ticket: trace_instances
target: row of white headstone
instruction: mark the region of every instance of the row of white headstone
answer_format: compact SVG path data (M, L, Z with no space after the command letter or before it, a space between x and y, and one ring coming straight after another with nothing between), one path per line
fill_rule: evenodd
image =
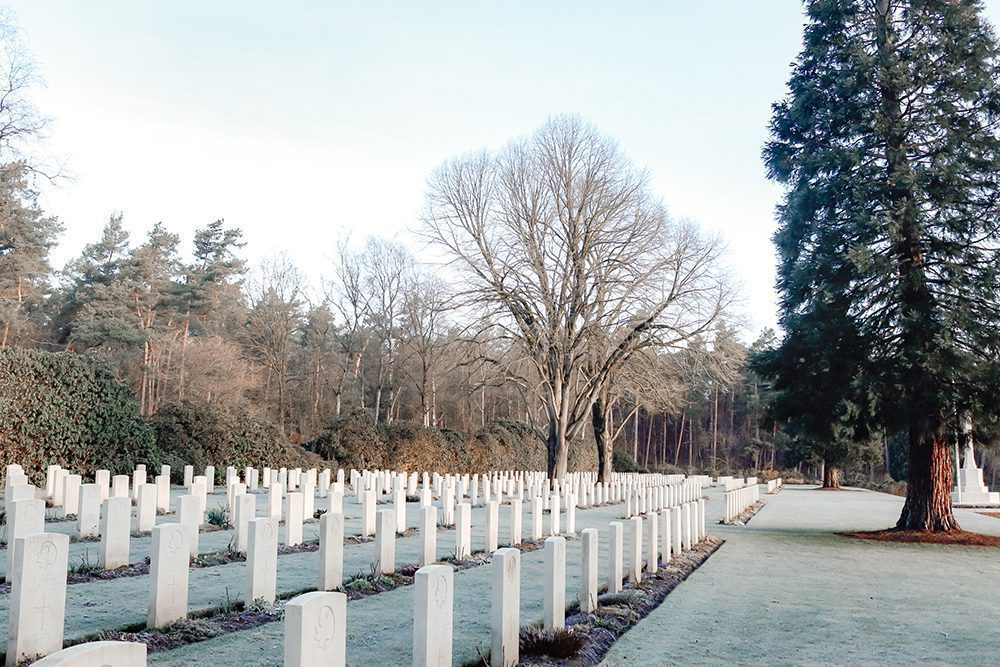
M772 494L776 493L782 488L783 484L783 478L775 478L777 479L767 480L767 493Z
M724 521L728 523L734 520L738 517L749 507L755 504L759 499L759 487L755 481L752 485L725 491L725 506Z
M11 622L8 628L8 654L12 660L51 653L62 647L69 536L44 533L44 502L37 498L13 500L8 508L9 580L12 584ZM153 525L150 555L150 583L147 625L159 628L187 616L189 558L197 553L197 537L204 504L198 494L179 497L178 522ZM273 602L276 596L278 517L255 518L255 497L244 493L231 494L230 501L236 500L236 529L238 546L247 552L247 599ZM129 564L131 499L126 494L104 500L101 527L100 566L108 570ZM343 558L343 508L333 507L343 495L335 489L331 493L331 510L320 517L319 590L328 591L342 586ZM382 573L394 572L395 535L398 527L393 510L381 510L375 526L375 564ZM285 497L284 512L287 545L300 544L302 537L302 493L292 492ZM437 507L423 507L421 565L436 562ZM460 521L456 535L456 552L460 558L471 554L471 504L459 504ZM485 551L496 550L499 502L488 502ZM541 521L540 499L534 499L533 536L540 537ZM555 498L550 528L552 534L560 533L559 501ZM511 544L521 544L520 520L512 520ZM574 533L575 502L567 506L567 528ZM365 508L374 510L373 492L368 491ZM514 501L511 510L520 519L520 501ZM195 478L192 485L205 485Z
M9 626L8 656L15 658L50 653L61 648L65 600L65 574L68 557L68 536L44 533L44 503L36 498L11 500L8 536L15 548L9 550L12 591L11 622ZM156 628L187 616L189 556L197 553L197 532L205 516L205 495L214 471L209 469L201 479L192 475L189 495L179 497L178 522L152 526L151 571L148 624ZM257 518L253 496L247 496L244 484L233 469L227 470L227 501L235 509L237 538L247 551L247 600L275 600L277 556L278 516ZM131 506L127 476L115 476L124 480L109 489L110 496L103 501L100 531L102 537L101 566L109 568L127 564ZM342 584L343 534L342 484L339 480L330 487L331 511L322 516L320 531L320 593L337 588ZM400 525L394 510L382 510L374 523L377 567L384 573L394 570L394 537ZM300 543L304 498L314 494L291 492L282 500L288 544ZM633 487L649 490L641 495L653 509L687 495L662 494L666 478L643 483L641 477L635 485L625 482L610 486L624 496ZM436 561L437 507L423 506L421 566ZM471 503L459 503L455 553L460 559L471 553ZM487 500L485 552L497 550L499 501ZM65 504L67 485L72 488L74 476L55 466L49 474L53 498L62 487L61 499ZM576 496L570 489L580 485L565 484L567 532L575 533ZM560 496L558 491L549 496L550 535L560 535ZM510 544L520 544L521 500L511 499L510 510L512 514ZM542 538L542 496L532 498L532 539ZM132 480L140 516L143 512L144 486L145 470L136 470ZM23 472L16 466L8 468L8 498L12 487L23 486ZM267 471L272 498L281 494L280 471ZM374 513L374 489L362 491L365 517ZM291 471L290 486L312 486L307 473L304 483L297 471ZM450 484L444 476L441 488L447 501ZM87 493L84 488L102 485L81 485L80 495ZM158 477L169 479L169 468ZM678 529L683 516L677 509ZM401 505L405 513L405 496Z
M346 665L346 597L338 593L306 593L291 601L286 608L285 645L285 665L304 667ZM660 562L666 563L705 537L704 500L700 499L628 519L630 539L628 557L630 582L639 583L644 570L648 576L656 574ZM413 635L413 666L443 667L452 665L453 638L454 570L449 565L427 564L416 572ZM520 549L506 546L492 553L491 666L502 667L517 665L519 658L520 608ZM544 543L544 572L543 625L547 630L565 627L566 593L566 537L550 535ZM584 614L597 611L599 590L598 529L589 528L582 531L581 575L578 595L579 607ZM608 592L622 590L624 546L622 521L610 523Z

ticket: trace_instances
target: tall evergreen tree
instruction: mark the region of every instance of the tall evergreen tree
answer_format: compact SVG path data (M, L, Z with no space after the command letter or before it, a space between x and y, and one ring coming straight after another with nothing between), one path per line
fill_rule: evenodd
M845 363L858 370L848 397L859 406L854 418L905 433L909 444L908 492L897 528L940 531L958 528L950 506L951 466L949 442L962 414L984 423L996 423L1000 349L1000 234L998 228L1000 149L996 125L1000 117L1000 57L994 33L982 17L978 0L808 0L804 47L792 70L788 97L774 106L770 140L763 153L771 177L787 186L776 235L783 325L791 342L822 312L824 303L844 302L844 321L862 342ZM838 330L828 326L819 332L835 342Z
M62 308L56 320L57 340L71 349L84 349L129 347L142 343L129 307L128 291L123 286L127 272L129 255L129 234L124 228L121 213L110 217L103 230L100 240L86 246L80 256L69 262L65 270L67 281Z
M16 343L23 343L32 336L26 330L28 323L34 323L34 332L42 329L43 306L49 287L49 254L62 228L57 219L44 215L37 203L37 195L29 186L25 165L14 163L0 167L0 348Z

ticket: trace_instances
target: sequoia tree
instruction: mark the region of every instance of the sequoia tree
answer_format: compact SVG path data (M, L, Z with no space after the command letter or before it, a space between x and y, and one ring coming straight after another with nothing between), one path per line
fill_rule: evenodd
M779 255L778 284L784 325L808 313L818 314L825 302L844 301L846 318L862 343L846 363L857 368L853 397L864 405L853 417L893 432L905 432L909 446L908 493L896 528L941 531L959 528L951 511L949 442L961 414L986 423L996 422L1000 339L998 199L1000 172L998 50L993 31L981 16L981 3L974 0L809 0L803 48L793 67L787 98L775 105L764 155L770 177L787 186L775 239ZM824 327L823 334L837 336L835 327Z

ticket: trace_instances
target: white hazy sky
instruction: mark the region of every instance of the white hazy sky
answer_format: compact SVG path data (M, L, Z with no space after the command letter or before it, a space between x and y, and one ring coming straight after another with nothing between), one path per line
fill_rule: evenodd
M8 0L46 85L33 96L43 113L53 118L45 150L64 159L74 180L43 191L43 206L67 227L55 259L58 266L96 238L111 212L121 211L135 239L159 220L181 235L187 251L195 229L219 218L243 229L251 261L283 249L316 282L327 273L334 242L345 230L360 238L372 233L401 239L421 254L409 233L418 223L426 176L438 164L456 153L502 146L508 139L532 132L552 113L577 113L619 141L626 154L650 171L652 185L675 217L690 217L727 240L729 265L744 288L749 340L775 322L773 212L781 190L766 180L760 157L772 102L780 98L801 38L802 10L798 0L507 1L503 2L437 1L432 2L201 0ZM1000 0L987 1L987 16L1000 19Z

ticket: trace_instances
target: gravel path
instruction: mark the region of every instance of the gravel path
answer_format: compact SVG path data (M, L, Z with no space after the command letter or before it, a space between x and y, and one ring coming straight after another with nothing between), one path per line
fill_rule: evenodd
M1000 636L994 629L998 611L996 584L1000 579L1000 550L977 547L953 547L865 542L835 536L835 531L878 530L896 523L903 499L870 491L821 492L808 487L786 487L778 496L765 496L768 503L746 527L714 526L710 531L728 541L657 609L614 644L606 659L606 665L879 665L921 664L974 665L998 664ZM965 530L1000 535L1000 520L957 509L957 518ZM709 504L709 515L718 520L722 506L716 501Z

